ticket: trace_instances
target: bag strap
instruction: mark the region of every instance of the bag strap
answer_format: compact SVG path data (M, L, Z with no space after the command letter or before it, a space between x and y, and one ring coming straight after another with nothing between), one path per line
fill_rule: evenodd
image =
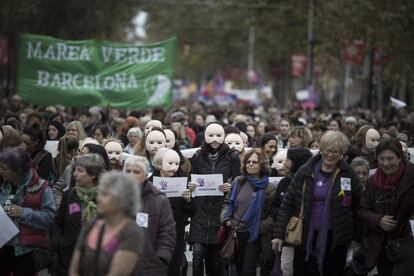
M98 238L97 245L94 257L94 271L95 276L99 276L100 275L99 270L99 259L101 251L101 245L105 228L105 223L102 223L102 224L100 228L99 236Z
M306 187L306 177L305 179L302 190L301 203L301 207L300 211L299 218L303 219L304 215L304 198Z

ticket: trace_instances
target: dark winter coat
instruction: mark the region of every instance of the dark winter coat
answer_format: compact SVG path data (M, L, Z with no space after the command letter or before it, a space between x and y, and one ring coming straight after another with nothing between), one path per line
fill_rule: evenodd
M355 230L357 210L360 201L361 193L361 186L355 173L349 165L344 161L340 160L334 173L332 184L332 197L330 215L331 219L330 224L332 228L333 241L332 246L341 245L349 245L352 239L357 239ZM316 163L321 160L321 153L310 159L304 166L302 166L294 176L280 207L274 227L274 237L284 240L286 227L289 221L292 216L298 216L300 211L303 185L306 183L304 202L304 214L302 240L302 248L305 249L306 247L313 202L313 195L315 184L315 180L313 174ZM341 178L349 178L351 181L351 191L345 191L346 196L351 197L351 201L343 201L343 197L340 193L341 187Z
M404 244L407 245L408 252L404 249L406 256L411 256L411 258L405 260L399 265L407 265L414 261L414 247L409 220L414 213L414 165L411 163L407 163L406 168L396 191L395 198L395 210L390 212L382 200L381 203L382 193L375 184L375 175L371 176L369 179L360 204L359 216L363 224L367 226L367 232L365 236L362 240L362 246L363 250L359 253L364 255L366 268L371 268L375 265L381 251L388 242L390 240L404 239ZM388 233L379 227L380 219L385 215L393 215L395 220L398 222L396 228Z
M63 193L61 205L60 204L53 228L52 235L52 248L57 253L60 268L67 272L76 243L82 227L82 219L81 202L73 186ZM70 207L75 205L80 208Z
M142 198L142 213L148 214L148 227L144 228L145 232L145 238L146 242L143 255L141 261L140 275L147 275L152 276L167 275L167 271L169 263L175 248L176 234L176 226L169 200L163 193L153 186L151 182L147 181L143 185L141 196Z
M220 225L220 215L223 204L224 196L207 196L203 197L196 197L195 200L197 207L197 212L191 221L189 240L191 242L198 242L206 244L217 244L216 233ZM219 153L218 159L214 165L208 158L208 153L203 152L202 150L197 151L191 159L191 174L223 174L223 183L230 182L240 174L240 160L237 153L227 147L224 147Z

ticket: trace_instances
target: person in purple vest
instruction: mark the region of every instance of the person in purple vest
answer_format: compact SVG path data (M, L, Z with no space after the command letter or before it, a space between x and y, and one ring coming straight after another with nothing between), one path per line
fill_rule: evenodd
M19 233L6 243L0 250L0 275L10 275L12 272L14 276L27 275L35 275L36 271L45 268L40 266L48 264L41 264L35 261L34 257L36 252L40 249L47 249L49 246L49 234L48 230L53 223L55 215L55 208L52 192L46 180L40 178L36 170L32 168L30 156L22 149L18 148L8 148L0 153L0 174L2 181L0 185L0 205L18 229Z

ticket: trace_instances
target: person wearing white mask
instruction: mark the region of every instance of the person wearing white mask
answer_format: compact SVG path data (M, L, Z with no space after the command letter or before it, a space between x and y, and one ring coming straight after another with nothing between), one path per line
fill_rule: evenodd
M125 173L130 174L135 178L138 186L141 190L142 204L142 210L137 215L137 225L144 229L146 240L143 257L140 261L140 268L139 275L154 276L167 275L168 266L175 248L176 231L175 222L170 204L166 195L154 187L148 179L149 167L149 162L144 156L130 156L125 162L123 169Z
M122 161L121 157L122 157L123 148L120 141L113 139L109 139L111 140L107 140L104 144L104 147L108 155L110 168L112 170L121 170L122 168Z
M183 268L182 264L185 248L185 241L184 237L185 233L185 228L188 218L193 217L196 211L196 208L194 200L191 196L191 192L195 190L195 184L188 183L188 188L183 192L182 197L173 197L169 198L170 204L173 211L173 215L176 223L176 243L175 250L169 265L168 274L170 276L180 276L180 273ZM161 167L159 172L154 172L154 176L169 177L181 177L185 176L180 168L180 156L176 151L169 149L165 150L161 149L157 152L156 157L160 153L162 157Z
M369 163L371 169L377 168L377 163L375 154L375 150L381 139L379 132L371 125L364 125L356 132L352 140L355 148L358 153L358 155L366 159Z
M161 128L155 127L146 135L145 140L145 146L146 148L145 153L145 157L146 157L150 164L150 173L152 173L154 169L153 164L153 159L155 155L160 148L162 148L166 147L166 137L164 132Z
M154 127L161 128L162 128L162 124L161 121L157 120L151 120L146 123L144 131L144 135L147 136L150 131L151 133L151 131Z
M242 159L244 155L244 147L245 145L241 135L234 133L228 133L225 139L225 143L230 147L228 148L235 150L239 155L240 159Z
M204 275L204 271L209 275L221 275L224 269L224 267L218 257L219 246L216 237L216 232L220 224L220 214L223 204L224 196L205 196L195 198L195 202L197 206L197 212L191 221L189 240L193 245L193 276L199 276ZM240 160L238 154L232 150L224 143L225 135L224 128L218 123L211 123L206 128L204 135L204 142L200 150L195 153L191 160L191 173L196 174L223 174L223 184L219 185L219 189L226 194L230 189L232 180L240 174Z
M271 167L272 169L271 176L284 176L288 175L288 173L283 165L284 165L284 163L287 158L287 150L280 150L275 156L274 154L273 161Z
M174 149L173 148L176 142L176 137L174 133L171 129L164 129L164 131L166 138L166 147L170 149Z

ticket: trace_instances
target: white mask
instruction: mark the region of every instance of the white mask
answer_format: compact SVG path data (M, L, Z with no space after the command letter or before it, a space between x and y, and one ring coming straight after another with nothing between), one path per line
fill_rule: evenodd
M150 131L155 127L162 128L162 124L161 121L157 120L152 120L148 121L145 127L144 133L146 137Z
M273 157L273 161L272 168L275 168L278 172L281 168L282 169L284 161L287 159L287 151L285 150L281 151L280 151Z
M165 147L166 141L166 139L163 133L157 130L156 130L148 133L148 134L146 137L146 148L147 150L152 156L155 155L159 148Z
M239 153L243 151L244 147L244 143L240 135L232 133L231 133L227 135L225 139L225 143L232 149L234 149L238 151Z
M162 162L162 171L167 177L171 177L172 176L178 171L180 164L180 158L178 154L178 153L173 150L169 150L164 154Z
M373 151L375 150L380 141L380 135L378 131L374 129L369 129L366 134L365 141L365 145L368 150Z
M117 163L120 159L121 161L121 155L123 150L121 145L117 142L110 141L112 142L108 142L105 146L105 149L107 153L109 160L112 163Z
M221 125L213 123L214 124L211 124L206 128L204 136L207 144L211 144L215 142L215 143L222 144L224 141L225 133L224 129Z
M174 133L169 129L165 129L164 131L166 138L166 147L170 149L172 149L174 146L176 141Z

